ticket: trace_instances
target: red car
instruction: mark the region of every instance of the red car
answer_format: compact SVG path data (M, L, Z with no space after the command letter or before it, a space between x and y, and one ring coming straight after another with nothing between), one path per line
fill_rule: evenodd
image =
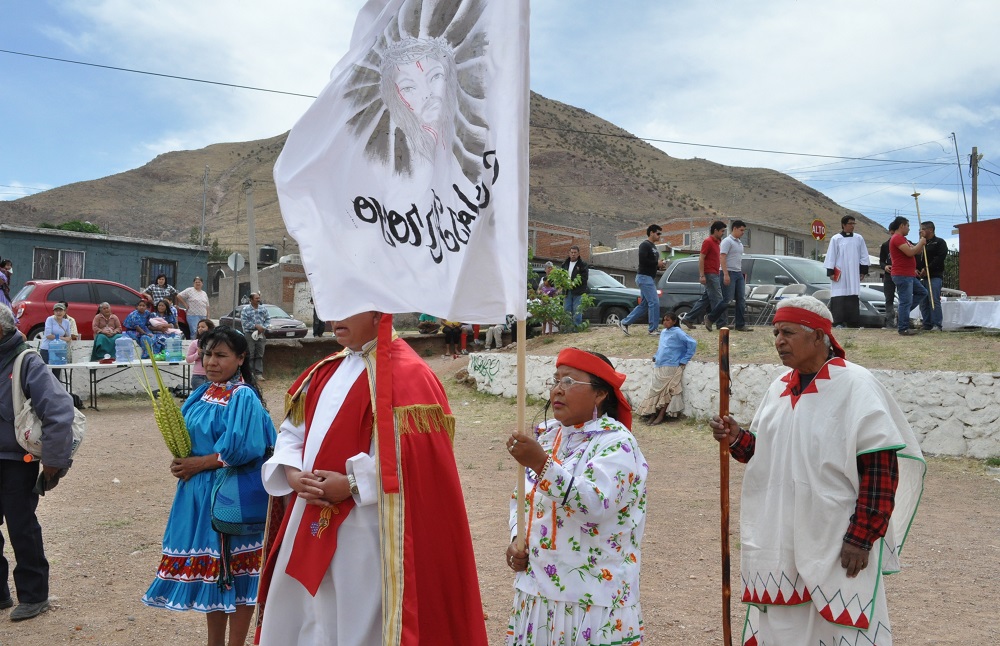
M18 329L30 340L42 337L46 318L52 315L55 302L63 301L68 304L67 314L76 320L79 334L83 340L93 340L94 336L92 325L100 303L107 301L113 313L124 323L126 317L133 311L138 300L145 296L131 288L116 282L94 279L70 279L66 280L32 280L27 282L12 300L14 314L19 319ZM188 330L185 310L178 307L178 326L188 337Z

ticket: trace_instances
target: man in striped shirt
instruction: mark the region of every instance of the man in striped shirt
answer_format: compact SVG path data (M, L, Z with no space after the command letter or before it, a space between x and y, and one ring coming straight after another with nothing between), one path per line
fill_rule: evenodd
M243 307L240 314L242 328L248 342L248 355L246 359L250 364L258 381L263 381L263 359L266 341L266 333L270 323L270 318L266 307L261 306L261 295L256 291L250 295L250 303Z

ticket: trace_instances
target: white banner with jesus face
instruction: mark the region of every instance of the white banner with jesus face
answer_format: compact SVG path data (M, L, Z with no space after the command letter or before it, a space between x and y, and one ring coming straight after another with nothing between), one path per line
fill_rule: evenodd
M325 320L337 320L362 311L421 312L469 323L503 322L506 313L526 317L528 159L528 0L370 0L360 13L350 51L332 71L330 83L291 131L274 170L281 211L289 233L296 239L313 291L317 312Z

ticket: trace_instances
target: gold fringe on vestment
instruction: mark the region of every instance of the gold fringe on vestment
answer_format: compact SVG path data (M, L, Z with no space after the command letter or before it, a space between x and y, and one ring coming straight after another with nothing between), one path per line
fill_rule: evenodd
M394 417L395 427L400 435L412 433L428 433L435 432L443 428L448 434L449 438L453 443L455 432L455 419L453 415L446 414L440 404L418 404L410 406L394 408Z

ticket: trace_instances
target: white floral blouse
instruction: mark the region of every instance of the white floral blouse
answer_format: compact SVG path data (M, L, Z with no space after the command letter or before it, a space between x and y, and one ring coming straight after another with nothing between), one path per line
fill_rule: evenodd
M526 593L557 601L614 608L635 605L639 600L639 576L641 561L641 542L645 525L647 464L632 433L615 419L603 416L578 427L565 428L554 420L536 430L538 441L554 458L540 482L532 471L526 469L526 507L529 511L526 526L529 561L527 570L516 575L515 587ZM510 520L512 536L516 533L516 494L512 497Z

